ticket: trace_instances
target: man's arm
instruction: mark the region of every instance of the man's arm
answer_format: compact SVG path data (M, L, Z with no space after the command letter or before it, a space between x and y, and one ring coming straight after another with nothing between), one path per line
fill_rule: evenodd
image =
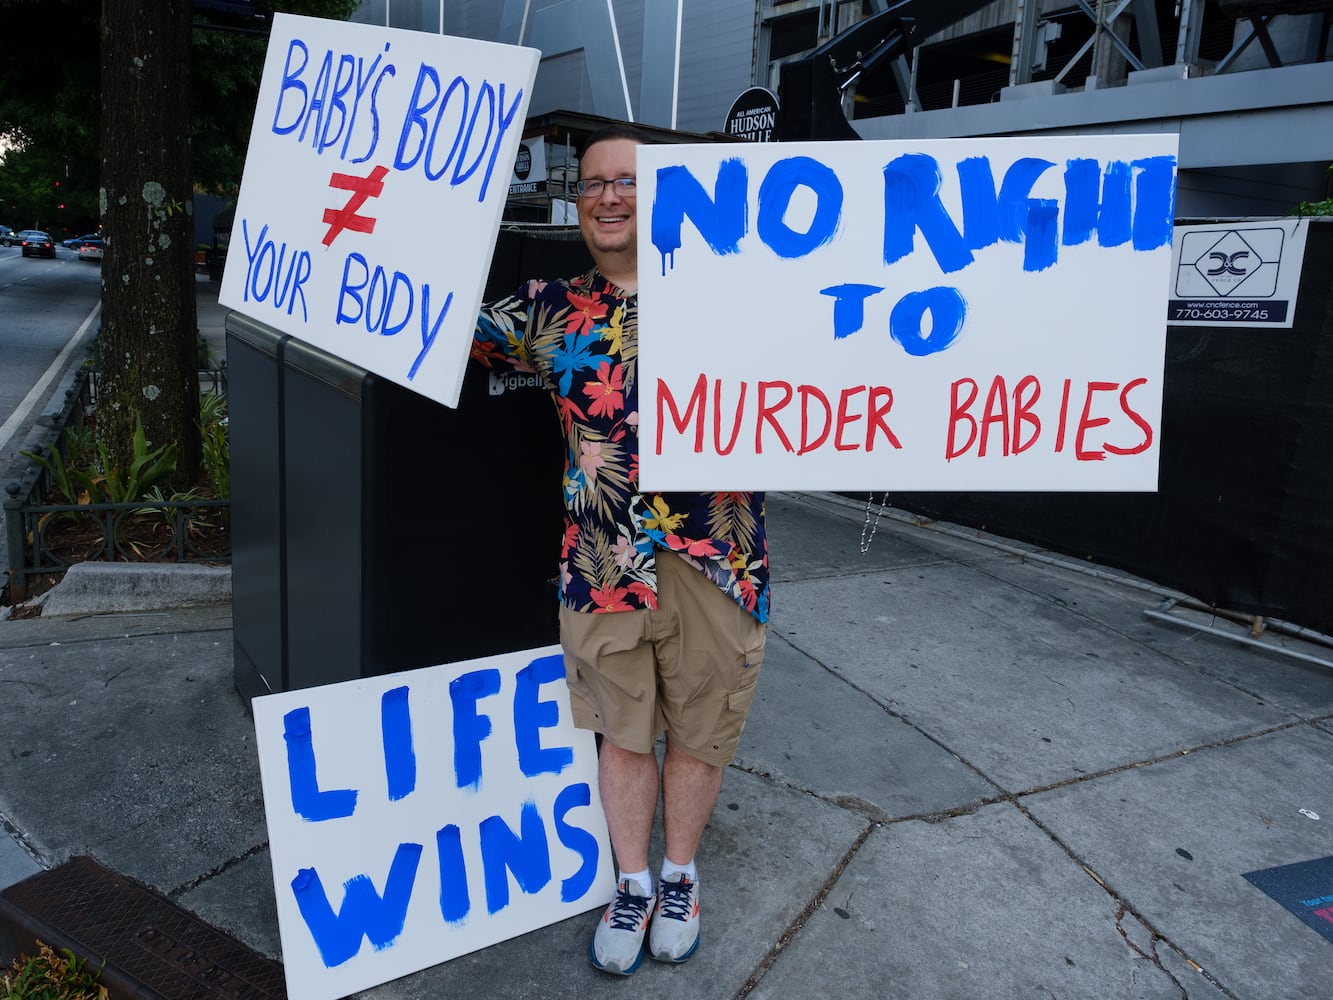
M527 333L533 312L533 301L529 292L534 283L529 282L507 297L482 305L478 315L471 352L471 357L490 369L497 371L534 371L527 343Z

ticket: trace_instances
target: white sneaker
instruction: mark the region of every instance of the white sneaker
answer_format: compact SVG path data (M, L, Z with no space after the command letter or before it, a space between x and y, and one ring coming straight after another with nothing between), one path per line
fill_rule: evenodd
M654 903L654 894L635 881L624 879L617 887L616 895L606 909L589 946L589 957L594 967L607 973L628 976L636 971L643 959L643 943Z
M680 963L689 959L697 949L700 938L700 916L699 885L683 873L660 882L657 904L649 934L648 950L652 958L661 961Z

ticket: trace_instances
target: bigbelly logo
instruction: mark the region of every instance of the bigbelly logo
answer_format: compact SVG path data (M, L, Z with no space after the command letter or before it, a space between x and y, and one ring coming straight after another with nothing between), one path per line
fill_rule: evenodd
M543 385L541 378L538 374L529 372L510 372L502 373L490 372L489 377L489 395L494 396L501 395L507 391L522 389L542 389Z

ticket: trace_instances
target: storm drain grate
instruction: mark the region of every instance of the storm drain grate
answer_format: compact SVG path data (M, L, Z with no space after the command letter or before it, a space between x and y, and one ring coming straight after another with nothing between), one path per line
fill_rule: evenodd
M263 957L190 914L160 894L105 868L89 857L78 857L0 892L0 924L8 923L20 942L39 938L57 949L68 948L95 966L106 960L102 980L114 997L140 997L167 1000L258 1000L286 997L282 964Z

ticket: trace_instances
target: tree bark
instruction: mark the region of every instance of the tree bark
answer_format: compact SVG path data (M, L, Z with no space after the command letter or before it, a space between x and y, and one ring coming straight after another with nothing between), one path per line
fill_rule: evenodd
M201 452L199 417L190 133L191 0L102 0L101 45L101 166L100 207L107 244L102 269L102 312L98 351L102 371L96 415L97 431L117 467L124 471L132 460L136 417L140 417L150 448L171 443L177 451L177 470L172 484L182 489L197 484Z

